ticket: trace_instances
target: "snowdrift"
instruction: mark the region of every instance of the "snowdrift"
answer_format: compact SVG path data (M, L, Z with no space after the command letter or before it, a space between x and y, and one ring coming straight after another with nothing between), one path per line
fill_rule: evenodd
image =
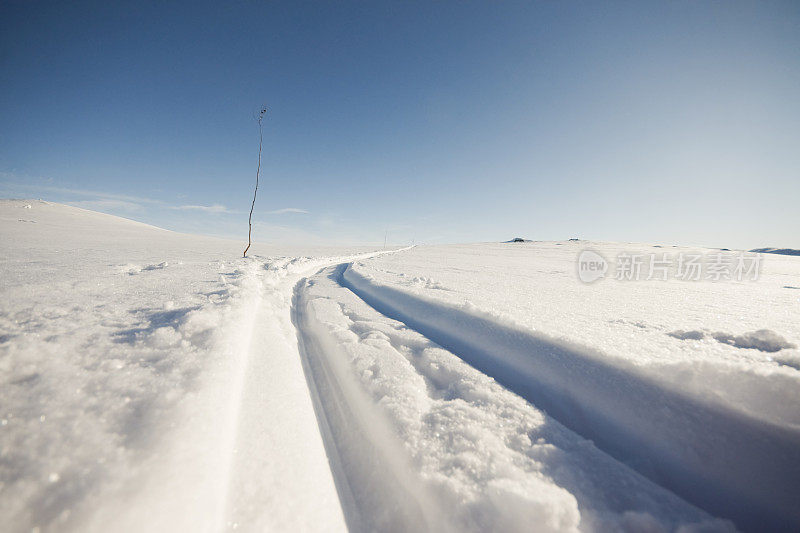
M694 395L622 361L611 361L595 350L508 325L476 309L448 305L375 282L351 267L342 273L343 284L383 314L402 322L541 408L569 428L597 444L599 448L691 502L718 515L730 517L749 530L764 527L787 530L800 526L800 510L796 505L796 495L800 493L800 430L795 426L781 425L749 415L733 405L711 401ZM783 399L764 383L761 392L777 405Z
M622 252L665 253L660 246L578 242L428 246L396 250L269 248L256 244L247 259L240 258L242 243L174 233L120 218L41 201L0 201L0 509L7 530L109 531L244 530L309 531L663 531L798 530L800 519L795 501L800 489L800 315L797 305L800 259L770 254L757 281L625 282L607 279L588 285L577 280L575 259L585 246L608 258Z

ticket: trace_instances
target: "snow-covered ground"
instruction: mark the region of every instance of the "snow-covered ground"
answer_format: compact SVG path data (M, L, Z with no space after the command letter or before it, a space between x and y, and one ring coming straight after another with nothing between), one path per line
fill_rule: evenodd
M590 285L577 281L576 258L587 245L611 258L621 252L664 253L661 247L578 242L493 244L423 248L354 264L342 272L341 283L385 316L397 319L509 388L580 436L592 440L598 449L626 464L650 480L715 515L733 518L741 528L794 528L800 523L800 385L796 346L800 336L800 294L794 289L800 276L800 260L776 256L764 258L758 281L618 281L610 278ZM670 249L671 254L688 253L692 250Z
M575 258L588 247L611 259L621 252L678 254L684 249L608 243L509 243L419 247L397 250L272 248L256 245L247 259L241 258L242 243L178 234L119 218L42 201L1 201L0 208L0 515L9 531L226 531L654 531L797 530L800 522L800 360L800 257L765 256L758 281L578 281Z
M256 255L241 260L242 243L182 235L107 215L44 202L3 201L0 205L0 276L3 280L0 308L0 513L8 530L106 530L218 531L242 522L254 529L342 530L344 522L299 359L289 311L293 286L304 274L344 261L359 250L270 250L271 258Z

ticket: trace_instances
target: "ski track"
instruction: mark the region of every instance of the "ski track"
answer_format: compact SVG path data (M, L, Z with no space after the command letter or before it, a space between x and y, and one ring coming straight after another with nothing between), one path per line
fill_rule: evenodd
M800 432L685 394L623 365L612 365L590 349L503 325L473 310L454 307L376 283L352 268L352 263L341 267L337 281L381 314L405 324L543 410L576 433L593 441L599 448L679 496L716 516L730 518L745 530L796 530L800 525L800 512L795 499L800 492Z
M293 306L293 321L297 330L301 356L312 398L349 530L354 531L420 531L443 530L435 517L436 510L430 505L430 496L410 474L411 468L403 461L404 451L381 416L372 409L369 399L351 373L351 369L340 363L347 358L332 357L339 349L336 342L322 336L309 334L315 327L312 317L303 311L307 303L304 289L306 280L300 280L296 285Z
M232 309L220 347L225 367L214 371L182 407L184 422L180 423L161 454L148 460L147 475L77 522L79 531L139 531L144 520L149 531L293 530L302 531L441 531L495 528L519 530L533 517L541 530L603 530L656 528L649 517L674 513L673 528L685 523L725 530L704 513L733 520L743 529L797 530L800 514L793 499L800 491L800 433L687 395L624 366L613 365L589 349L504 325L474 309L458 308L377 283L353 269L353 262L404 249L326 258L249 258L241 269L241 301ZM454 384L441 385L441 368L421 356L430 341L455 355L484 379L497 382L589 442L568 452L598 466L594 472L570 472L562 466L546 474L559 483L544 482L534 467L520 482L540 500L508 500L508 487L489 487L482 498L469 504L425 480L383 411L354 375L347 354L335 337L321 333L321 325L308 308L309 277L328 268L331 280L379 314L396 321L423 339L412 342L385 335L388 348L405 355L414 375L434 397L453 393ZM649 479L658 489L642 484L645 496L629 488L641 483L632 475L616 481L597 477L599 472L615 472L617 460ZM580 500L588 494L596 501L609 500L606 509L584 509ZM476 414L491 407L463 396ZM549 430L560 439L562 429Z
M218 499L219 509L213 530L236 529L244 523L248 530L342 531L346 529L344 518L313 406L299 352L298 337L292 322L292 303L294 287L300 279L333 264L372 257L393 251L382 251L351 256L319 259L289 258L268 262L258 275L261 285L259 309L252 316L252 333L233 393L236 426L230 430L231 439L224 453L230 460L225 473L225 494Z
M291 301L297 281L329 265L391 252L387 251L328 258L250 258L237 270L240 300L219 326L224 332L217 348L221 360L176 413L176 427L161 453L146 459L143 474L104 498L103 504L76 515L75 531L140 531L144 522L148 531L347 531L344 518L298 352L297 335L291 320Z
M535 524L535 531L731 531L731 524L717 520L640 475L546 415L496 381L401 322L388 318L341 284L341 275L347 265L338 265L297 284L293 309L307 378L349 529L353 531L527 531Z
M296 356L297 345L288 320L286 289L305 268L314 269L316 264L305 265L298 260L269 263L260 275L261 293L258 307L253 313L247 342L246 353L231 391L233 427L228 430L229 438L222 454L229 459L219 487L223 490L217 500L218 507L214 530L236 529L245 524L248 529L258 530L295 528L300 530L341 531L343 524L312 411L304 385L303 373Z

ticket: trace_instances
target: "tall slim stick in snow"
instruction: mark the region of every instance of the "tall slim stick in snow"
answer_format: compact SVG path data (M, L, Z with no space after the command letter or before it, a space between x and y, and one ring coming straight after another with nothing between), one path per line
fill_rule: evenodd
M260 136L258 158L258 163L256 181L253 200L251 206L248 223L249 227L248 232L248 245L243 253L243 257L245 257L251 245L252 221L252 216L256 199L259 181L261 158L263 139L263 126L262 121L267 111L267 107L262 107L259 113L258 118L259 130Z

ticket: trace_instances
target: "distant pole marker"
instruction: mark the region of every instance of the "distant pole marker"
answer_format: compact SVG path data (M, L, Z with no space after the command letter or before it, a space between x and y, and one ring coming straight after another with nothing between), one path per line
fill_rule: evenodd
M253 200L251 206L248 223L249 227L248 234L248 244L243 253L243 257L245 257L251 245L252 223L252 216L256 199L259 182L260 169L263 140L263 119L267 111L267 107L263 106L260 110L258 116L259 132L260 136L258 158L258 163L256 181Z

